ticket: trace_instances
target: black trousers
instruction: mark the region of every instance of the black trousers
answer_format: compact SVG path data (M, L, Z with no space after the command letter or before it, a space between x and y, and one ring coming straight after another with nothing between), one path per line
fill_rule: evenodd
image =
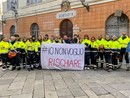
M121 54L122 58L118 61L121 62L123 61L123 54L125 57L126 63L129 63L128 52L126 52L126 48L121 48L120 56Z
M20 67L20 54L18 52L17 55L14 57L10 59L10 60L12 67L17 68L15 67Z
M118 60L116 59L117 53L114 52L112 55L112 64L114 65L118 65Z
M27 54L27 68L29 68L33 66L34 65L35 53L34 51L28 51Z
M111 64L112 62L112 58L110 54L112 53L109 52L104 52L105 59L106 63Z
M1 54L1 57L3 66L1 67L6 68L7 67L8 57L8 53L4 53L6 54Z
M85 54L85 65L90 66L88 65L90 65L90 60L89 62L90 58L90 51L86 51ZM85 66L85 67L86 67L87 66Z
M98 52L98 59L101 58L99 59L103 60L104 53L100 52ZM101 63L101 67L103 67L103 63Z
M98 52L94 52L92 51L90 52L91 64L96 65L97 65L98 68L97 61L96 63L98 56Z
M20 53L21 61L24 65L25 63L26 65L26 51L23 49L21 49L21 55Z

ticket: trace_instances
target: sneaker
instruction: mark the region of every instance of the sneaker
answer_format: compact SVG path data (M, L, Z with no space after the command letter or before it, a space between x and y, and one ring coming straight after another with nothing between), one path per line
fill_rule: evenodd
M31 68L27 68L28 71L31 71Z
M17 67L12 67L11 71L15 70L16 68Z
M17 69L18 71L22 69L20 68L19 66Z
M5 67L4 69L3 67L3 71L6 71Z
M117 64L119 65L117 69L121 69L122 63Z
M112 70L113 69L108 69L108 72L111 72Z
M128 69L127 67L126 71L130 71L129 67Z

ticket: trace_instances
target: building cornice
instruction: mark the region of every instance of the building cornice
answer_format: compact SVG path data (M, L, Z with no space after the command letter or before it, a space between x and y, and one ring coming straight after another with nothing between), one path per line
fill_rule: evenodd
M26 11L26 13L21 13L22 11L23 10L27 8L30 8L28 7L26 7L18 9L19 16L18 17L18 18L30 16L42 14L48 13L57 12L61 11L61 4L56 4L58 5L49 6L49 8L44 8L33 10L32 9L30 13L30 11ZM101 4L109 2L118 1L120 0L100 0L102 1L97 0L93 0L93 1L90 2L89 0L88 2L90 6L93 5ZM71 8L79 8L84 6L80 3L82 2L79 2L79 0L73 0L71 3ZM13 16L11 11L7 11L9 12L4 12L4 15L7 15L4 17L8 20L9 19L14 19L14 16ZM37 5L34 5L30 6L30 7L35 6ZM40 4L38 5L40 5L44 4L42 3Z

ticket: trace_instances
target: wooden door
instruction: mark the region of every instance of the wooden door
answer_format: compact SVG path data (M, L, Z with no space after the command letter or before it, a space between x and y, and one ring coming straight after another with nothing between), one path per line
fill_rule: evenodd
M72 37L73 35L73 25L71 21L67 19L65 21L64 19L61 23L60 28L60 36L63 37L65 35L69 36L67 37Z

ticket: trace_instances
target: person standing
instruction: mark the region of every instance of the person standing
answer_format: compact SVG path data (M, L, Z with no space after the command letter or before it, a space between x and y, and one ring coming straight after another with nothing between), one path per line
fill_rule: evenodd
M30 38L28 43L26 43L26 47L27 55L27 70L29 71L34 69L34 65L35 53L35 43L34 43L32 38Z
M121 50L120 44L117 39L117 36L113 35L112 37L111 48L112 62L114 70L115 69L117 68L118 62L117 56L120 54L120 48Z
M111 56L111 45L112 41L110 40L110 36L108 35L106 35L104 43L104 54L105 58L106 66L108 69L109 71L109 67L110 69L112 67L112 63L111 59L112 61Z
M2 41L0 43L0 52L2 60L2 67L4 72L7 68L9 68L8 64L7 66L8 58L8 54L10 47L10 45L7 38L5 36Z
M81 43L80 42L80 41L77 34L74 34L73 40L72 43L77 44Z
M91 44L90 51L90 55L92 67L95 69L99 68L98 67L97 61L98 57L98 52L99 46L96 41L96 38L94 37L92 37L91 40L90 46Z
M84 38L81 44L83 44L85 47L85 64L84 69L90 69L90 46L91 40L90 42L89 37L86 33L86 35L84 35Z
M15 56L11 56L10 59L12 67L11 71L12 70L15 70L17 67L17 70L20 70L21 69L20 64L20 56L19 52L20 52L18 48L20 48L18 46L18 42L17 41L19 36L18 34L15 38L15 36L11 36L11 44L10 42L11 47L10 50L9 55L12 54Z
M62 43L71 44L71 42L67 35L64 35L63 38Z
M129 63L128 52L126 52L126 48L129 42L130 42L130 38L126 35L126 32L124 32L123 32L121 37L120 35L120 38L118 40L121 46L120 56L121 54L122 58L119 60L120 64L120 68L121 67L123 59L123 55L125 57L126 63L126 71L129 71L130 69Z
M99 57L101 61L101 67L99 68L103 68L103 63L102 62L105 62L103 61L104 57L104 52L102 51L104 47L103 44L104 46L104 39L101 34L98 36L98 39L96 41L99 47L98 58L99 60Z

